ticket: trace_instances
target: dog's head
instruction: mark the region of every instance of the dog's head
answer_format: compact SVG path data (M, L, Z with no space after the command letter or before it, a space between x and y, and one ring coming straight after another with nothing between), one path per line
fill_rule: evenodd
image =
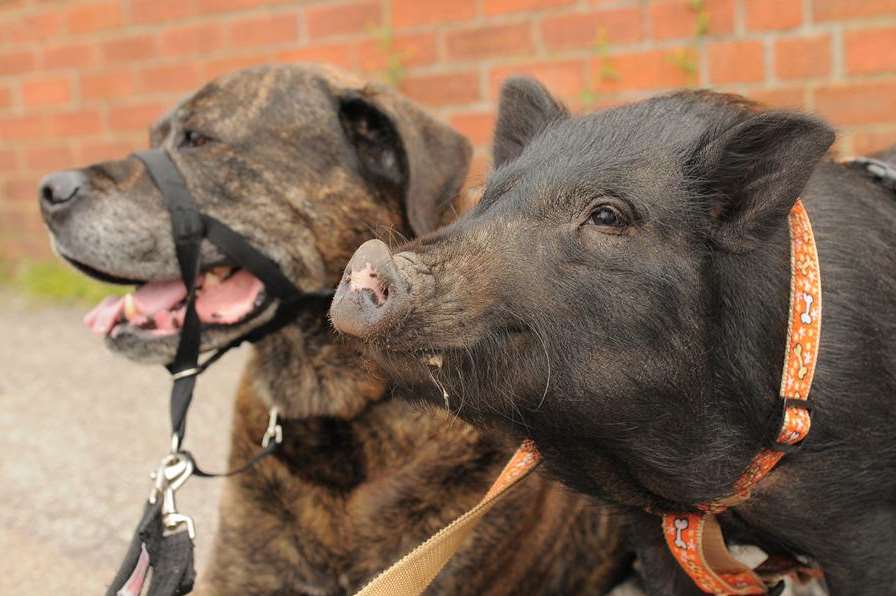
M334 286L353 248L373 235L422 233L435 227L466 176L470 148L463 138L388 89L366 85L334 70L295 65L254 68L224 76L202 87L151 128L150 145L166 149L178 167L200 211L226 223L273 260L302 291L316 291ZM184 311L185 288L180 280L169 216L163 198L140 160L125 158L49 175L40 188L40 207L57 253L84 273L101 280L139 286L125 298L109 298L89 315L86 322L116 351L141 362L169 362L174 355ZM271 319L277 302L265 296L264 286L247 271L237 269L207 241L203 246L197 310L203 323L202 350L218 348Z

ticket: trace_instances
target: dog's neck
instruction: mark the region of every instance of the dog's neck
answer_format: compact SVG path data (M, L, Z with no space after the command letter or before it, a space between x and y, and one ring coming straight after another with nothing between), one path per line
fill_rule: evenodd
M329 417L350 420L359 415L371 402L381 399L385 392L387 382L369 365L365 365L352 345L335 335L329 325L325 311L304 312L296 322L263 339L256 344L249 365L254 391L269 406L276 406L282 415L291 419L306 419L316 417Z

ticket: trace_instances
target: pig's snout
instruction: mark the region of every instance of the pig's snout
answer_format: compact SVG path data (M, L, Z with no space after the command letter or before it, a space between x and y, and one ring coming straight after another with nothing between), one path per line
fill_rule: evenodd
M367 337L387 331L401 316L408 304L408 283L398 268L387 245L380 240L370 240L359 247L348 263L330 308L330 315L334 326L340 332L359 337Z

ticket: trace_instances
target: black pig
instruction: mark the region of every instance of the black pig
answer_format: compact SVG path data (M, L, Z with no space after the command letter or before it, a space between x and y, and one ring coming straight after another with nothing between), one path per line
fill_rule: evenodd
M801 195L814 226L821 262L824 315L819 361L811 397L814 407L811 431L800 450L787 455L746 502L719 518L726 532L774 552L786 551L816 559L833 594L896 594L896 446L891 428L896 410L896 211L895 197L859 172L821 159L835 138L828 125L810 116L763 110L739 97L706 92L682 92L574 118L535 81L515 78L503 88L494 146L495 171L478 206L454 225L406 245L393 257L381 241L363 244L349 265L330 312L337 330L363 338L372 357L426 398L475 423L496 425L536 441L550 472L572 488L638 511L691 512L698 503L730 495L736 479L779 430L783 402L778 394L785 350L790 272L787 214ZM639 514L639 548L652 594L676 594L694 590L666 552L657 516Z

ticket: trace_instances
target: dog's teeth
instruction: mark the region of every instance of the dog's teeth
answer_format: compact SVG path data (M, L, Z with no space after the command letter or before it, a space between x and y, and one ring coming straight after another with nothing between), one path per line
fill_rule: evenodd
M221 284L221 278L218 274L216 270L212 270L206 274L204 280L203 287L213 287Z
M124 311L125 317L129 320L135 319L139 316L140 312L135 302L132 294L126 294L124 298Z

